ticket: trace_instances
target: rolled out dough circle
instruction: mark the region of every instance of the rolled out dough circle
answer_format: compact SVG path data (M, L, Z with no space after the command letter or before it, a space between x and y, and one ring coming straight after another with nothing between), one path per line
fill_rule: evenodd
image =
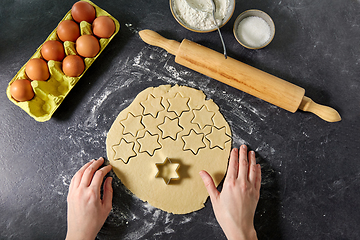
M231 144L231 131L228 124L220 112L218 106L211 100L205 100L205 95L202 91L183 86L164 85L154 88L148 88L138 94L132 103L120 113L109 130L106 141L107 156L117 176L128 189L139 198L162 210L176 214L183 214L195 211L203 208L208 194L199 174L200 170L206 170L213 177L216 187L220 183L226 173ZM168 157L170 161L165 161Z

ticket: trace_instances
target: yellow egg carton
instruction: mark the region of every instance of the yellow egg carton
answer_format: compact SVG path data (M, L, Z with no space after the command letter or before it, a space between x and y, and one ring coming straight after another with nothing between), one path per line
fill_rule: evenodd
M22 79L29 79L25 72L25 67L27 63L23 66L9 83L6 92L9 99L26 112L37 121L42 122L49 120L55 111L70 91L84 74L112 39L118 32L120 28L120 25L118 21L104 10L100 8L90 1L86 0L81 0L91 4L96 9L96 17L103 16L108 16L115 22L115 31L110 38L103 38L99 39L100 47L99 53L94 58L84 58L85 68L84 72L78 77L70 77L65 75L62 70L62 62L51 60L47 62L50 74L50 78L46 81L30 81L35 94L34 98L28 101L20 102L13 99L10 93L10 86L15 80ZM66 55L76 55L75 42L65 41L63 43ZM92 34L92 25L84 21L80 22L81 35ZM57 35L57 28L55 28L48 37L44 43L49 40L57 40L61 42ZM37 58L42 58L40 51L43 44L42 44L30 59ZM60 22L60 23L65 20L73 20L70 10Z

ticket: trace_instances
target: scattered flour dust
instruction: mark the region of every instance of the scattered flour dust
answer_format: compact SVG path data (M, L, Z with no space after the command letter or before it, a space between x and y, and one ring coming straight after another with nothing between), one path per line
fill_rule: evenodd
M50 183L56 196L60 196L65 199L71 178L78 168L101 151L105 152L105 142L108 129L102 117L106 113L105 108L111 104L113 94L123 94L122 90L131 87L140 89L153 83L186 85L204 91L208 98L215 99L222 107L221 111L228 121L233 130L233 146L237 147L244 143L253 142L259 143L256 151L266 157L275 153L275 149L269 144L262 142L262 130L267 119L274 110L270 105L258 104L259 100L249 97L240 91L236 92L219 91L219 86L206 76L202 77L197 74L178 65L173 61L173 57L164 50L151 46L145 46L136 56L129 58L117 65L113 75L106 84L95 96L89 100L82 121L78 121L66 129L64 133L58 137L75 151L72 157L66 161L66 168ZM122 233L122 239L127 240L145 239L151 233L154 237L150 239L165 239L168 234L172 234L177 231L179 225L190 226L198 223L197 212L182 216L177 216L169 214L154 207L147 202L143 202L134 195L133 202L141 206L131 210L132 205L114 205L111 216L107 221L110 226L118 229L125 225L126 231ZM119 111L127 106L133 101L132 96L128 96L117 108ZM211 218L202 224L218 228L215 218ZM124 189L120 189L121 194L132 194ZM105 120L111 120L110 116ZM67 147L62 151L68 151Z
M212 9L210 0L187 0L196 3L194 4L202 3L208 7L205 8L211 11L202 11L196 10L190 6L186 0L173 0L173 9L182 21L186 25L192 28L200 30L210 30L216 27L214 23L211 9ZM216 8L215 17L218 25L221 25L228 11L230 4L229 0L214 0Z

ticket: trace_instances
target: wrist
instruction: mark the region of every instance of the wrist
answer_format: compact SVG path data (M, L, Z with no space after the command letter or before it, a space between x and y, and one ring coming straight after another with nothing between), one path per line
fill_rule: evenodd
M225 232L225 234L228 240L257 240L257 234L255 230L256 229L251 229L247 231L241 230L237 231L233 231Z
M96 238L96 234L94 237L90 236L88 236L92 234L80 233L79 232L75 233L67 232L67 234L65 240L94 240Z

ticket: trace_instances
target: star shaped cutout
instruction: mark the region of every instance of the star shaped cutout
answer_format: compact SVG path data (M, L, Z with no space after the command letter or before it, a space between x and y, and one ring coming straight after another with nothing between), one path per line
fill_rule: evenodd
M226 133L226 129L227 128L223 127L219 129L214 126L209 134L206 135L206 137L210 142L210 148L218 147L223 150L224 148L225 150L225 143L231 140L231 139Z
M146 101L140 102L140 103L144 108L143 114L145 115L147 114L151 114L155 119L156 117L158 112L164 110L164 108L161 103L162 97L156 98L152 95L150 94L147 99Z
M202 109L196 110L198 109L193 110L194 116L194 118L190 121L193 123L197 123L201 130L202 129L208 125L212 126L213 124L212 117L213 117L215 113L213 112L208 111L205 105L204 105L200 108Z
M129 112L126 119L120 122L123 127L124 127L123 132L123 134L127 134L129 133L133 136L135 137L136 136L138 131L142 129L144 129L144 127L141 122L142 118L142 116L135 116L131 113Z
M164 139L167 137L169 137L173 139L174 140L176 140L177 135L181 130L182 132L183 128L179 126L179 120L178 118L174 119L170 119L169 117L165 117L164 122L157 127L162 131L162 138Z
M158 141L159 137L159 135L157 134L151 135L149 131L146 131L144 135L144 137L137 139L137 140L140 145L139 153L140 152L147 152L152 157L155 151L156 150L161 148L161 146Z
M199 149L207 147L203 141L204 135L203 133L198 134L192 129L191 128L189 135L182 136L182 138L184 142L183 150L191 150L195 156L198 153Z
M187 103L189 103L188 102L190 98L183 97L178 93L177 93L174 98L172 98L168 99L169 105L170 103L168 110L169 111L175 112L178 115L176 116L180 116L182 112L187 111L191 110L190 109Z
M113 145L112 148L114 150L115 154L114 159L117 160L121 159L125 164L127 164L130 158L134 156L136 156L136 152L133 150L134 144L134 142L130 142L128 143L125 139L121 139L119 144L117 145Z
M155 177L158 178L163 178L164 182L168 185L169 184L171 180L176 180L180 179L180 177L178 173L178 168L179 170L180 164L178 163L172 163L170 159L171 158L166 158L164 162L162 163L155 163L156 167L157 167L158 171Z

